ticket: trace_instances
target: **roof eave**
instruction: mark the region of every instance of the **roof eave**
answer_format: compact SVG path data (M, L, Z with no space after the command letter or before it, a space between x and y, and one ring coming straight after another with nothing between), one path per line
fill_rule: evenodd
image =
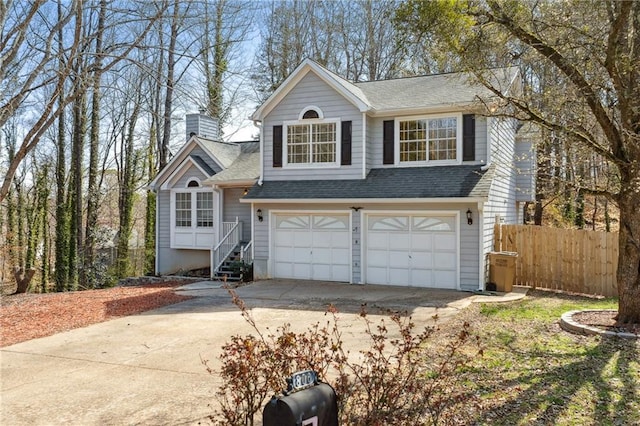
M240 203L267 203L290 204L308 204L312 203L317 204L362 204L366 203L370 204L415 203L436 203L440 204L453 203L476 203L488 201L488 197L482 197L474 196L472 197L446 197L424 198L327 198L323 199L305 198L291 199L251 198L246 198L240 199Z
M397 108L377 109L371 109L368 114L373 117L380 117L394 115L394 116L405 115L430 114L449 112L469 111L476 110L480 111L482 109L478 106L478 102L471 102L451 103L428 107Z

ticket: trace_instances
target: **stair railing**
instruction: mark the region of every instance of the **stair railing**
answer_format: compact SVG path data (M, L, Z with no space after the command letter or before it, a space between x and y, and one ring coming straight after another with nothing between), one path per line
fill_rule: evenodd
M240 259L245 265L249 265L253 262L252 251L252 240L242 247L240 254Z
M211 251L211 277L213 278L214 274L220 267L238 244L239 244L242 233L242 221L241 223L237 216L235 222L223 222L223 232L226 232L221 240Z

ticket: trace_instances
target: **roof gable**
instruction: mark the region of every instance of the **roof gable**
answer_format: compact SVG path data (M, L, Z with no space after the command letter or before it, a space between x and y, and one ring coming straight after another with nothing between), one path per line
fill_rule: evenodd
M251 117L254 120L262 120L300 81L305 76L311 71L327 84L344 97L362 112L370 110L371 106L362 90L352 83L329 71L310 59L306 59L296 68L274 92L254 113Z
M205 179L209 178L216 173L206 164L204 165L207 167L203 167L203 161L200 157L196 156L189 156L186 160L180 163L179 165L167 179L165 179L159 189L165 190L173 188L175 185L184 174L193 167L196 167L205 177Z
M200 169L208 178L216 172L208 165L206 160L198 155L192 156L192 152L199 147L206 155L221 170L230 166L240 153L240 147L235 144L222 142L218 142L195 136L193 136L182 146L169 162L158 174L149 185L149 188L154 189L165 186L164 184L175 174L177 170L182 168L188 159L190 164L194 164ZM196 160L192 157L198 157ZM212 170L214 173L208 173Z

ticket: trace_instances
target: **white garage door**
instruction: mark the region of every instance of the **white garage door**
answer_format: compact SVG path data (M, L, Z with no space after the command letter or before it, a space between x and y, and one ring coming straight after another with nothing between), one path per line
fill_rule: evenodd
M366 265L366 283L454 289L458 287L458 265L456 216L448 216L408 215L367 215Z
M332 214L276 214L273 231L274 249L274 277L336 281L350 281L350 247L349 216Z

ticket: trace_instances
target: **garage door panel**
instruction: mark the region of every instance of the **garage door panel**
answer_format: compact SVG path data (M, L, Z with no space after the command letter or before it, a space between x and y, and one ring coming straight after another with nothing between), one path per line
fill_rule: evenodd
M429 234L422 233L420 234L411 234L411 245L410 247L414 250L431 251L433 247L432 239L433 241L433 236Z
M312 237L310 233L308 232L301 232L299 231L294 233L294 246L297 247L304 248L311 247L312 241Z
M388 244L388 237L387 233L370 233L368 236L368 247L372 249L380 249L387 250Z
M347 232L332 232L331 234L332 242L331 246L334 247L346 248L350 248L350 241L351 237L349 233Z
M386 284L388 281L388 269L385 267L375 267L369 266L366 271L367 275L367 282L373 284Z
M278 261L280 262L284 262L289 263L293 261L294 261L294 254L295 250L293 248L289 247L279 247L277 248L278 254Z
M332 264L339 265L348 265L350 261L349 256L350 252L348 248L332 248L331 251L331 260Z
M306 263L310 262L312 258L312 254L310 250L307 248L297 248L293 249L293 262L298 263Z
M293 237L293 232L289 231L281 231L277 233L276 233L274 241L276 246L293 246L294 236Z
M388 253L386 250L368 250L368 264L372 266L377 267L385 268L389 266L389 262Z
M444 269L455 270L456 266L455 257L455 253L443 253L437 252L433 254L434 260L434 268L440 269Z
M293 266L293 278L308 279L310 279L312 275L311 274L311 265L307 263L294 263Z
M294 278L292 265L291 263L277 262L275 264L275 274L280 277L287 278Z
M389 269L389 284L393 285L397 285L406 286L410 285L410 271L406 268L397 268L393 267Z
M315 248L321 247L328 248L332 246L332 238L330 232L314 232L312 235L312 246Z
M413 251L411 254L411 266L415 268L426 269L430 269L433 264L433 255L429 252L419 252Z
M443 271L435 270L433 273L433 280L432 287L441 288L451 288L455 286L456 280L456 275L455 271Z
M397 232L399 233L389 233L388 237L389 245L389 250L406 250L410 245L411 236L407 233Z
M411 285L418 287L432 287L433 285L431 277L432 277L431 270L429 269L412 269L411 274Z
M452 250L452 251L456 249L456 238L455 234L439 234L434 236L434 249L437 250Z
M366 281L370 283L423 287L456 288L458 284L458 233L456 216L450 215L407 214L393 215L381 215L367 214L365 263Z
M410 256L408 252L404 251L388 251L389 262L390 266L394 267L393 266L401 268L409 268L410 264Z
M306 279L316 279L340 281L349 281L351 244L349 222L349 215L313 214L294 215L284 214L277 214L274 221L273 235L274 247L274 277Z

